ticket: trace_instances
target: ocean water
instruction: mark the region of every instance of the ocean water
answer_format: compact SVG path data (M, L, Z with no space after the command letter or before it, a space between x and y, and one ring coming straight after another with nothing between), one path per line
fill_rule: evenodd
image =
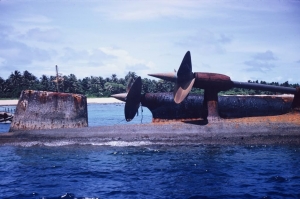
M132 121L128 122L125 119L124 112L124 108L125 104L123 103L118 103L114 104L88 104L88 125L91 126L96 126L109 125L109 126L121 124L132 124L151 123L152 121L152 115L149 109L144 107L143 107L138 110L138 114ZM10 127L10 123L0 123L0 133L8 132ZM15 106L1 106L0 112L1 111L5 109L13 110L17 107Z
M59 141L55 144L50 145L0 145L0 198L49 199L68 198L162 198L278 198L300 198L300 146L278 145L240 145L236 146L214 145L172 145L153 145L143 142L127 142L117 141L106 144L79 144L61 143ZM89 126L104 125L114 125L123 121L123 105L99 105L89 105ZM151 121L151 115L144 110L142 119L141 114L136 119L136 123Z

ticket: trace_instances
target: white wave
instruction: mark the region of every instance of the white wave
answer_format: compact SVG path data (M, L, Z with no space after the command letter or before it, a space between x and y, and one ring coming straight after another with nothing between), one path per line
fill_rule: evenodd
M30 142L18 142L12 143L13 145L18 146L24 147L41 146L55 147L71 145L83 145L102 146L108 146L123 147L136 146L140 146L153 145L153 143L149 141L116 141L100 142L102 141L97 142L93 141L89 142L67 141L61 141L45 142L37 141L34 141Z
M125 147L132 146L139 146L152 145L153 143L149 141L127 141L129 142L125 141L110 141L108 142L90 143L91 145L100 146L104 146L102 145L109 146Z
M40 142L34 141L30 142L17 142L12 145L25 147L30 147L38 145L40 145Z
M52 147L53 146L62 146L71 145L78 144L78 143L71 141L56 141L54 142L47 142L43 143L43 145Z

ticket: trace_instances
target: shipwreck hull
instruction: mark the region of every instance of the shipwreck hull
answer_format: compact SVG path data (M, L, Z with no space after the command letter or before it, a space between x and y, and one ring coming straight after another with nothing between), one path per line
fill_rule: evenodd
M290 144L300 145L300 112L294 112L276 116L260 117L254 117L231 119L223 119L209 123L204 125L200 122L196 121L188 122L171 122L159 123L106 126L78 128L38 130L26 130L0 134L0 145L19 145L24 146L41 145L52 146L71 145L110 145L115 146L119 144L122 146L151 145L159 145L163 146L170 145L198 145L202 144L209 145L264 145L292 145Z
M270 96L218 96L218 110L220 118L237 118L261 116L270 116L281 115L290 112L293 100L293 97L288 96L284 97ZM174 120L182 121L187 120L191 120L206 119L208 114L207 107L203 105L204 97L203 95L191 94L180 104L176 104L173 99L173 93L147 93L141 96L141 105L146 107L152 112L153 118L153 122L158 122Z
M50 92L46 91L24 90L22 92L17 105L15 114L10 127L10 132L24 130L48 129L71 128L87 127L88 125L87 102L86 97L82 95L69 93Z

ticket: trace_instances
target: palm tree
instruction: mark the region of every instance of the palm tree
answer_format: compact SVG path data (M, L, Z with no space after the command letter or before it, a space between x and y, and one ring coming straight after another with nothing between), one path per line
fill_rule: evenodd
M116 74L112 74L111 79L112 82L116 83L118 80L117 75Z
M136 78L138 77L135 72L131 72L129 71L127 75L125 77L125 81L127 82L126 89L127 93L129 91Z
M45 91L49 91L52 89L50 89L51 87L50 86L51 82L49 77L45 75L42 75L41 79L40 77L40 89Z
M136 73L134 72L129 71L125 77L125 81L128 82L130 78L134 80L138 77Z
M9 95L14 98L15 97L19 97L22 90L22 76L20 72L16 70L15 69L14 73L12 73L9 77L7 81L8 85L8 92L10 92L10 94Z
M34 89L32 90L36 89L39 82L37 78L31 73L26 70L23 72L22 85L23 89Z

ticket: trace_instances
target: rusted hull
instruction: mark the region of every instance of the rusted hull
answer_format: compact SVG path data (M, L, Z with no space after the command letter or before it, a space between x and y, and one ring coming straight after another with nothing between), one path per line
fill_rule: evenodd
M114 145L118 143L125 145L137 144L142 145L197 145L201 144L240 145L246 144L257 145L261 144L266 145L268 144L287 145L293 144L300 145L300 112L294 112L282 115L263 117L253 117L230 119L223 119L205 124L198 121L139 124L91 127L83 128L63 129L19 131L17 132L0 134L0 145L4 144L23 145L52 145L64 143L67 144L77 144Z
M260 116L268 116L281 115L290 112L293 100L293 97L285 97L263 96L218 96L218 112L221 118L238 118ZM191 120L206 119L208 114L207 106L203 105L204 97L203 95L190 94L181 104L176 104L173 99L173 93L147 93L141 96L141 104L146 107L152 112L153 116L153 122L169 121L171 120L178 121Z
M17 105L15 114L10 127L10 132L15 131L25 130L46 129L71 128L86 127L88 126L87 103L86 97L78 94L64 93L52 92L40 91L26 90L22 92L20 98Z

